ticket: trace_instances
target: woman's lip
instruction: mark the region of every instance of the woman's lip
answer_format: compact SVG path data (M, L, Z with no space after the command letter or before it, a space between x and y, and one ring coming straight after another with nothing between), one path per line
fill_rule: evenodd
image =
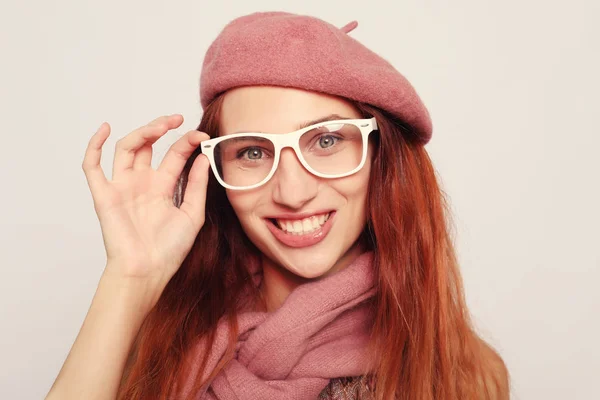
M276 226L274 224L270 219L265 219L268 228L275 237L282 243L290 247L299 248L311 246L321 241L326 237L330 230L333 222L332 222L336 213L337 212L333 211L326 222L318 229L303 235L295 235L289 234Z

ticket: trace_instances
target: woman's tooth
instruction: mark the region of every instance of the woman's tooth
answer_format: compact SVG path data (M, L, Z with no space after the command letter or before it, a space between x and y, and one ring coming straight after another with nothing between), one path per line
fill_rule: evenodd
M301 235L309 233L322 227L322 225L329 219L329 214L324 214L322 215L309 217L302 220L289 220L277 219L276 221L278 226L284 231L289 234L296 235Z
M310 220L311 219L306 218L302 220L302 227L304 232L309 232L313 230L312 224Z
M302 232L302 230L303 226L301 221L293 221L293 230L296 232Z
M311 216L312 227L313 229L317 229L320 228L319 218L314 216L312 218Z

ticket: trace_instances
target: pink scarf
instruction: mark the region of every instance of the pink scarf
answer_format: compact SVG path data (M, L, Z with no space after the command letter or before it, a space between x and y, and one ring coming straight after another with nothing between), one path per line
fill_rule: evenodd
M369 358L366 350L372 316L365 301L374 295L372 263L372 252L361 255L347 267L333 275L300 286L291 293L281 307L272 313L260 312L247 312L239 315L239 331L235 356L211 383L201 395L199 399L286 399L315 399L332 378L365 375ZM203 379L213 370L224 355L230 333L226 323L222 322L218 329L216 338ZM189 381L182 389L184 395L188 394L194 382ZM199 362L194 366L193 375L199 367Z

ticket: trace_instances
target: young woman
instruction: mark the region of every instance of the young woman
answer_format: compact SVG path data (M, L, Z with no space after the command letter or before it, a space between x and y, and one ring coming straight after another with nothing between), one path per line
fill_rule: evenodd
M103 233L108 261L86 320L48 398L165 399L362 399L508 399L508 373L499 355L474 332L466 309L459 271L448 227L448 212L425 146L431 136L430 116L411 85L391 65L348 35L356 21L339 29L317 18L271 11L241 17L228 24L208 50L201 75L201 97L204 113L197 130L189 131L173 145L156 170L150 167L153 142L183 123L182 115L162 116L117 141L111 182L100 168L101 147L111 132L108 124L103 124L90 140L83 164Z

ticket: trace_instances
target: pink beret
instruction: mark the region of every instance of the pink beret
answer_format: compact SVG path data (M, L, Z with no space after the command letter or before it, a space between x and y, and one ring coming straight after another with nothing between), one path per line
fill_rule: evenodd
M432 125L429 113L411 84L389 62L347 34L358 25L354 20L342 28L338 28L327 22L315 17L282 12L257 12L237 18L228 23L209 47L205 56L200 77L200 92L201 104L204 109L219 93L235 87L253 85L267 85L292 87L340 96L376 106L389 112L411 126L424 144L431 138Z

